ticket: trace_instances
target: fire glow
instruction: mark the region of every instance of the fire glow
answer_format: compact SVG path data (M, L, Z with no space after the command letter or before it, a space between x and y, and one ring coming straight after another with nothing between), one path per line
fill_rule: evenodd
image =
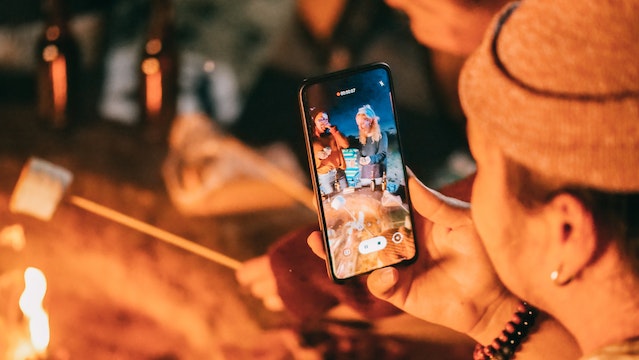
M43 357L46 353L50 338L49 318L47 313L43 307L43 302L47 287L46 279L41 270L29 266L25 271L24 275L25 285L25 289L19 300L19 305L28 323L30 342L26 342L17 348L15 354L14 359L21 360Z

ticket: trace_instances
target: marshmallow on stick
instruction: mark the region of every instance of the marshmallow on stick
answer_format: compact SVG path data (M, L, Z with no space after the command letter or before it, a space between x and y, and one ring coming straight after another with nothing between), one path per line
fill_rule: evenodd
M39 158L33 157L24 165L10 201L10 211L16 213L23 213L48 222L59 204L64 198L66 190L72 181L73 175L69 170ZM227 267L236 270L242 265L239 261L183 238L86 199L76 196L69 196L68 202L87 211L146 234Z

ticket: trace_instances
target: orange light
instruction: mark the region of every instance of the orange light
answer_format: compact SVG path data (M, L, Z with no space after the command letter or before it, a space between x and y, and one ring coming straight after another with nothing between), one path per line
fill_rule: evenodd
M42 304L46 293L47 285L46 279L43 272L36 268L30 267L25 270L24 276L25 282L25 288L19 300L19 306L28 322L30 338L30 346L20 346L16 351L14 358L19 360L35 357L45 355L50 339L49 317Z
M162 74L160 70L160 64L157 58L150 58L144 60L142 63L142 70L145 75L145 97L146 97L145 101L146 109L149 115L158 115L161 109L163 92L162 85Z
M59 50L57 46L55 45L48 45L43 49L42 56L43 59L48 62L51 62L57 58L59 54Z
M158 59L156 58L148 58L143 61L141 65L142 72L147 75L148 75L159 72L160 68L160 64Z
M60 29L59 27L54 25L49 27L45 30L45 37L48 39L46 40L52 41L58 39L60 35Z
M145 48L146 52L151 55L155 55L159 53L162 49L162 43L160 39L151 39L146 43Z
M51 62L51 70L54 105L55 113L59 114L65 111L67 104L67 69L66 58L62 55L60 55Z

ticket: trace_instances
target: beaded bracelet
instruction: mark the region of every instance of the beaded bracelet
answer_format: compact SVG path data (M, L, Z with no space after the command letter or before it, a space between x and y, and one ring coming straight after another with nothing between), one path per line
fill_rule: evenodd
M538 313L537 309L527 303L522 301L517 310L514 314L512 319L506 325L500 336L494 339L490 345L484 346L478 343L475 347L473 355L473 360L507 360L511 358L518 349L519 346L527 335L534 324L535 319Z

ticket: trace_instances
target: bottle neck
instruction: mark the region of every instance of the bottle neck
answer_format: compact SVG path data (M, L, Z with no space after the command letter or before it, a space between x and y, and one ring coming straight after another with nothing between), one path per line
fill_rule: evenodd
M149 19L148 36L149 39L155 38L162 39L169 35L173 31L174 17L174 10L170 0L153 0L152 3L151 15Z
M54 25L62 28L66 28L69 19L69 15L66 2L63 0L42 0L42 12L47 25L50 26Z
M156 56L162 53L172 53L174 45L172 38L173 34L174 11L170 0L153 0L148 25L147 38L144 46L144 50L147 55Z

